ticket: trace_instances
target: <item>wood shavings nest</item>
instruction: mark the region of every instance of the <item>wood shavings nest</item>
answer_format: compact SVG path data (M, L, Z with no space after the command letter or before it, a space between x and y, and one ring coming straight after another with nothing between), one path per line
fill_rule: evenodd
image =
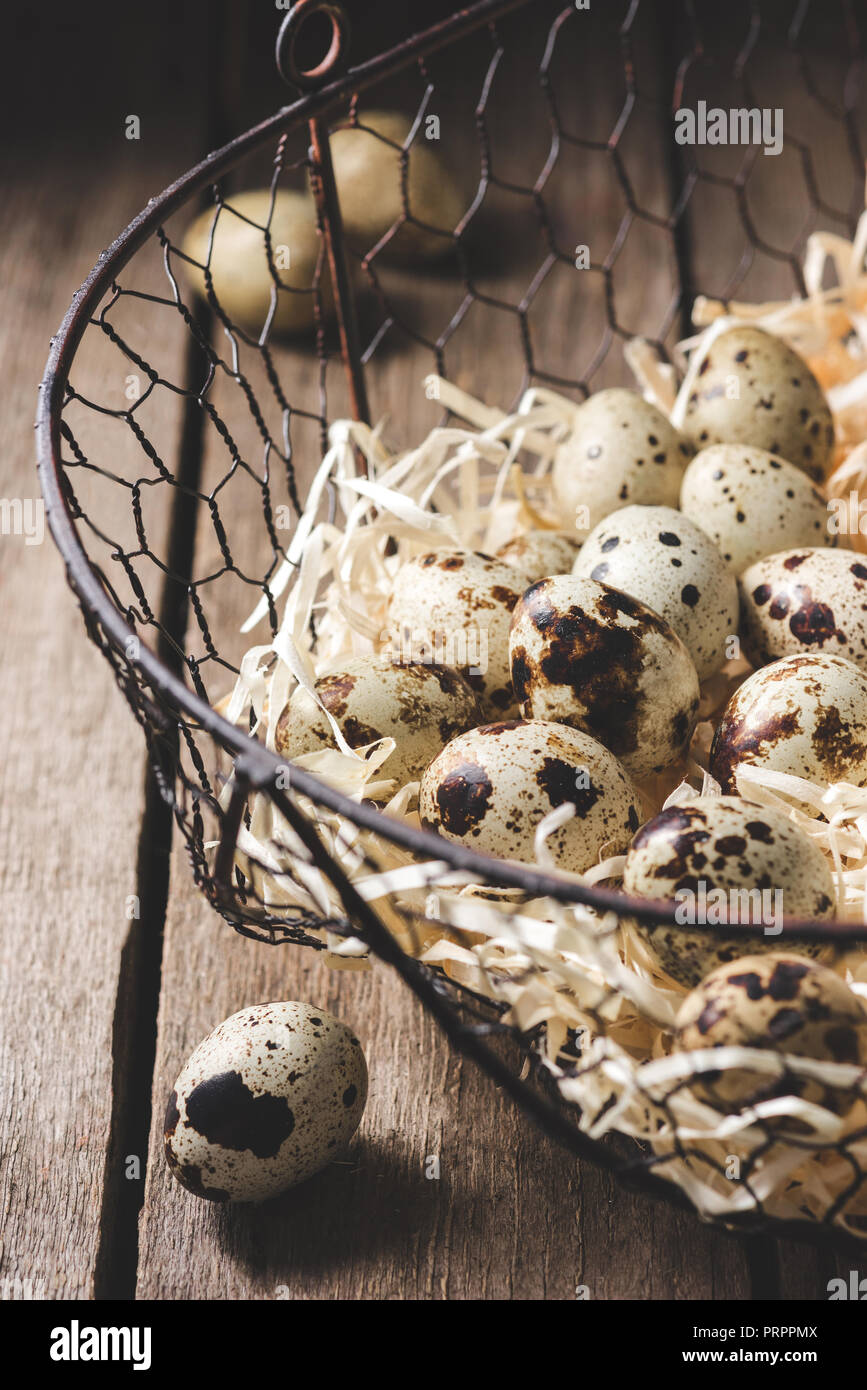
M712 1051L714 1070L743 1065L777 1075L783 1066L841 1085L841 1071L863 1096L844 1119L790 1096L762 1103L742 1115L721 1115L689 1090L702 1056L672 1051L672 1025L685 990L667 977L633 927L589 910L474 883L441 861L419 863L405 850L307 802L326 848L405 950L501 1008L504 1020L529 1034L564 1101L578 1108L581 1128L595 1139L614 1132L638 1140L657 1172L682 1188L702 1215L719 1219L762 1213L786 1220L830 1220L867 1240L867 1132L867 1084L853 1067L730 1047ZM274 750L276 722L297 683L313 694L317 670L345 656L380 651L393 575L400 564L436 544L490 552L523 530L557 526L548 479L554 454L572 427L576 403L545 389L528 390L512 415L481 404L449 382L432 376L425 390L465 424L435 429L416 449L392 455L377 428L337 421L285 560L269 586L284 612L275 638L247 650L234 688L220 709ZM835 419L837 452L826 490L830 497L861 490L867 476L867 213L852 243L826 233L810 237L803 272L809 296L783 303L726 305L700 298L693 309L698 334L678 346L683 381L645 340L633 339L625 354L646 396L678 422L692 380L713 337L732 323L751 323L777 334L804 356L825 390ZM867 790L846 784L825 786L744 766L738 778L741 795L783 809L827 854L837 877L840 916L864 921L867 886ZM254 794L237 842L236 864L267 909L340 918L342 906L266 795ZM393 740L353 750L326 709L335 747L298 758L298 763L356 800L378 799L387 815L417 824L417 782L398 787L380 775ZM714 719L749 668L733 661L703 688L701 718L687 758L668 774L640 785L649 815L681 799L720 791L705 769ZM367 968L364 944L321 928L332 965ZM867 1004L867 953L858 950L841 959L838 969ZM538 864L554 867L545 840L572 808L560 807L542 822L535 837ZM618 880L623 857L599 864L581 878L584 884ZM765 1121L803 1120L805 1137L786 1140ZM251 633L269 612L264 598L242 629ZM834 288L822 288L830 265L837 276ZM230 778L222 793L224 810L233 792Z

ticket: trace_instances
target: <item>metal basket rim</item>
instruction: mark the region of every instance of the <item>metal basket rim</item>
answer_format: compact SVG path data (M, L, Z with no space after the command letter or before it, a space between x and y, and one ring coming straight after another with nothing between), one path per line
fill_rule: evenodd
M470 5L298 99L214 151L155 196L102 253L74 295L51 346L40 385L36 420L37 464L50 533L63 558L69 583L84 609L96 619L109 641L143 676L151 688L169 699L235 757L236 778L265 793L288 771L277 755L227 720L180 680L124 620L101 583L80 537L62 483L60 417L69 371L93 310L121 271L166 217L179 209L190 197L272 139L331 109L351 94L372 86L383 76L403 68L513 10L527 6L531 0L478 0ZM291 785L299 794L413 853L471 874L484 884L520 889L528 894L632 917L654 925L677 925L675 902L636 899L618 891L587 886L575 876L492 857L390 817L368 803L358 803L305 770L291 766ZM840 943L867 941L867 922L785 918L778 940L781 948L788 937ZM756 941L762 933L753 924L727 923L726 934ZM127 655L130 638L137 640L136 657Z

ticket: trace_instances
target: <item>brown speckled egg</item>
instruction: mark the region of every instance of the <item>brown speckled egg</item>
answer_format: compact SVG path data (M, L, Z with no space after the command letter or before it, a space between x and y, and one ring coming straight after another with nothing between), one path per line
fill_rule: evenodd
M786 657L755 672L733 693L717 729L710 753L710 770L725 792L737 792L736 769L742 762L822 783L844 781L860 786L867 784L867 676L845 658L819 653Z
M781 952L744 957L716 969L685 998L676 1021L676 1044L678 1051L695 1051L726 1046L738 1046L861 1066L867 1065L867 1015L857 997L837 974L819 963L794 954ZM838 1089L790 1071L781 1076L740 1067L704 1073L692 1083L693 1091L722 1112L734 1112L764 1100L793 1095L842 1115L848 1113L857 1097L855 1088Z
M452 667L418 663L399 663L377 655L361 655L345 659L320 675L314 686L325 708L332 714L351 748L362 747L387 736L395 739L396 747L379 769L377 776L396 779L399 786L418 779L429 762L449 739L480 721L477 697L464 677ZM335 745L331 727L315 699L302 687L297 687L280 716L275 734L276 751L290 760Z
M674 508L658 506L629 506L609 516L588 537L576 561L573 574L588 577L628 593L659 613L681 638L691 656L701 681L719 670L728 658L727 644L737 633L738 600L736 580L715 545L695 523Z
M754 326L735 326L721 333L710 345L687 401L682 430L701 448L714 443L748 444L782 457L820 481L833 454L834 430L830 409L818 381L802 358L780 338Z
M687 467L681 490L681 509L711 537L736 575L761 557L796 546L835 546L838 538L829 531L828 502L800 469L763 450L742 445L718 444L701 451Z
M431 661L459 669L478 695L484 717L491 718L518 713L509 673L508 637L512 611L530 580L520 569L482 553L446 548L426 552L402 565L396 573L388 613L391 649L405 659Z
M697 796L693 801L666 808L639 830L627 853L623 877L624 892L644 899L677 901L683 921L677 925L636 924L668 974L678 982L692 988L712 970L745 954L779 949L781 917L825 919L833 917L836 897L831 869L821 850L785 813L735 797ZM756 925L757 938L726 935L725 926L729 921ZM821 945L805 942L794 947L796 953L814 957L823 954ZM759 936L766 926L772 930Z
M367 1066L359 1041L345 1024L329 1013L302 1002L276 1002L242 1009L224 1021L198 1046L181 1071L168 1103L165 1120L165 1152L171 1174L195 1195L216 1201L259 1201L278 1194L311 1176L337 1156L357 1129L367 1098Z
M803 548L766 556L745 570L740 579L741 605L741 634L745 654L755 667L779 658L808 651L820 651L841 656L867 670L867 561L853 552Z
M514 688L526 718L555 720L585 730L612 751L631 775L641 777L669 766L683 751L693 731L699 703L699 680L687 649L666 621L637 599L590 579L568 575L543 579L525 592L513 613L510 641L511 670Z
M571 434L558 449L552 472L552 483L562 525L587 533L612 512L632 503L677 506L684 467L694 453L694 445L676 430L662 412L636 392L613 387L594 394L578 408Z
M581 539L567 532L548 530L533 530L515 537L496 551L496 557L519 568L532 582L548 576L570 573L581 545Z
M598 861L601 849L614 854L624 849L639 823L638 801L630 779L614 756L593 738L568 726L545 721L513 721L483 726L453 739L434 760L422 778L418 806L423 824L447 838L496 857L534 863L534 832L542 817L569 801L577 811L566 824L549 836L546 843L561 869L581 873Z

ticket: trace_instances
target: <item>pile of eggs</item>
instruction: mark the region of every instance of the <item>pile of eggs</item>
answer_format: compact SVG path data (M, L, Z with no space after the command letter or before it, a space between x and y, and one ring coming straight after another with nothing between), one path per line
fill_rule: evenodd
M534 863L542 826L547 850L559 868L579 875L610 856L624 855L623 888L634 900L670 903L689 893L746 906L746 913L668 925L631 919L662 978L684 993L670 1042L697 1059L690 1086L694 1098L724 1115L771 1101L765 1123L773 1132L802 1133L811 1106L845 1117L857 1101L867 1062L867 1012L836 966L833 951L805 940L786 947L754 912L755 895L777 894L785 917L830 920L836 912L835 880L825 854L789 815L739 795L737 769L746 764L815 781L867 785L867 563L831 534L828 505L815 484L825 476L835 442L831 412L810 369L787 345L759 328L736 326L714 337L695 372L680 428L635 392L601 390L577 409L573 429L556 456L551 481L560 527L516 535L494 555L440 547L412 556L396 569L388 606L389 647L375 654L353 656L319 673L313 692L298 687L276 720L275 746L289 760L337 745L336 732L363 756L386 738L394 747L376 773L394 787L417 782L420 823L445 839L505 860ZM169 1169L187 1189L213 1200L261 1200L305 1179L338 1153L359 1124L368 1076L359 1042L344 1024L307 1004L273 1004L245 1010L222 1023L191 1057L178 1078L165 1119ZM695 795L646 819L646 779L677 769L691 743L706 682L742 653L754 667L718 718L708 766L722 795ZM733 1046L762 1052L755 1064L715 1068L703 1052ZM834 1085L809 1068L817 1061L836 1064ZM759 925L747 938L725 927L745 920ZM800 1101L796 1118L773 1104L794 1097Z
M572 815L553 819L544 843L559 868L579 875L609 856L626 855L622 886L632 897L668 901L699 888L731 898L779 889L785 916L829 920L836 912L835 881L823 852L790 817L739 796L737 769L745 764L811 779L867 785L867 563L832 533L827 502L817 487L831 461L835 436L830 408L808 365L781 340L756 327L728 326L704 348L679 428L641 395L622 389L602 390L576 409L573 429L556 454L551 481L559 529L524 532L494 554L435 547L402 562L394 576L388 607L389 649L338 664L319 674L315 697L297 690L278 720L276 747L289 758L334 744L336 725L351 747L364 751L385 737L395 744L377 776L419 782L418 807L422 826L451 841L512 862L536 863L540 823L567 802ZM692 1050L732 1043L826 1060L867 1063L867 1013L834 965L834 952L797 941L786 951L760 920L748 937L700 921L690 926L635 925L667 981L688 990L675 1029L675 1046ZM647 820L642 781L681 766L699 718L702 685L740 654L755 666L718 719L708 767L724 795L694 797ZM693 1091L721 1109L793 1093L840 1112L853 1104L796 1075L765 1072L725 1072L715 1090L711 1071ZM835 1025L814 1027L817 1009Z

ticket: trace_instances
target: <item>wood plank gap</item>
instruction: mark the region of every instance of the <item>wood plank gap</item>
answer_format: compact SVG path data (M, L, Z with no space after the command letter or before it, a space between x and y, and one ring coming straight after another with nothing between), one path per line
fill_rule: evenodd
M138 1254L138 1218L144 1200L146 1160L151 1119L151 1096L156 1047L164 932L169 889L174 807L162 794L151 763L146 773L145 802L137 855L137 889L139 917L132 921L121 958L112 1034L112 1111L94 1279L95 1299L134 1299ZM193 571L199 487L202 469L204 417L197 392L202 380L202 351L191 335L184 368L185 387L192 393L185 401L177 478L180 485L173 500L167 569L178 578L165 580L159 618L161 629L157 650L164 664L180 676L189 608L188 584ZM164 735L170 758L178 758L180 736L175 726ZM210 339L211 316L205 309L197 319L204 338ZM138 1178L127 1176L127 1167L133 1159L138 1161Z

